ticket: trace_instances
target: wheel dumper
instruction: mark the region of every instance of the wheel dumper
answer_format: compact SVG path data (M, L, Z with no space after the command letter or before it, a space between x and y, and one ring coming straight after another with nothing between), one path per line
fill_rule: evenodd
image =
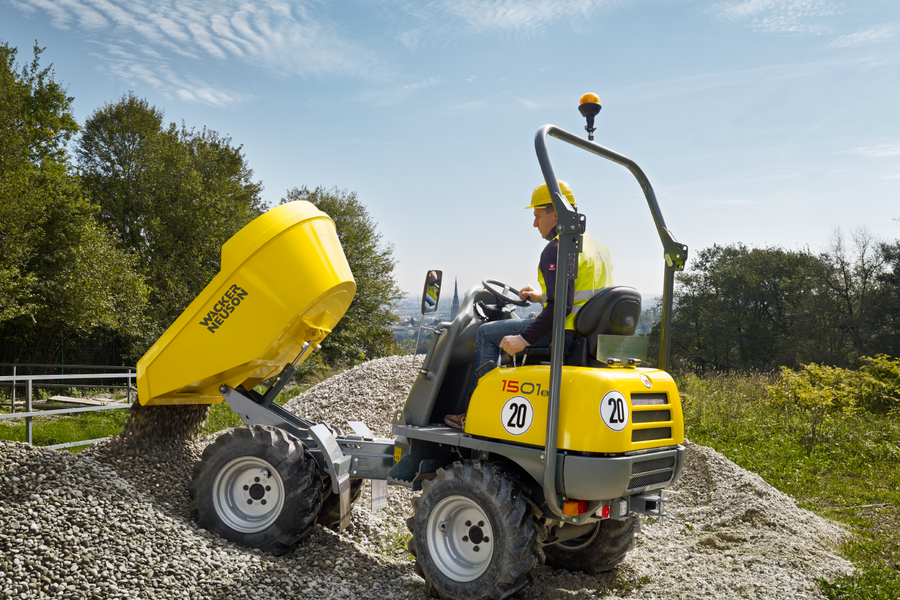
M222 271L138 364L139 402L154 405L227 402L247 426L227 431L206 448L190 484L192 514L199 524L235 542L277 553L287 551L308 532L317 519L325 525L347 525L353 498L365 478L422 492L414 501L409 548L430 595L449 599L506 598L527 585L532 568L545 562L555 567L597 573L614 569L633 546L642 515L665 516L665 489L678 479L683 463L683 423L679 393L668 372L669 325L675 272L683 269L688 248L676 242L665 225L649 181L633 160L548 124L537 132L534 147L558 217L560 275L555 293L563 298L567 279L574 278L586 220L560 193L546 144L549 136L628 168L639 182L662 241L665 266L661 349L658 368L642 367L641 338L633 336L641 310L641 294L625 285L604 288L582 307L575 321L575 350L564 354L564 303L556 303L552 348L505 361L482 376L468 401L467 386L474 369L475 333L485 321L515 318L516 291L490 280L468 290L454 319L434 325L431 344L404 406L392 418L393 439L376 439L363 423L351 421L352 435L301 419L272 402L278 392L349 307L355 287L331 220L311 205L302 201L279 206L249 224L223 247ZM421 312L433 312L440 298L434 271L428 272ZM580 106L591 131L600 102L586 94ZM444 426L444 416L469 411L463 431ZM273 383L262 393L253 388L267 379Z

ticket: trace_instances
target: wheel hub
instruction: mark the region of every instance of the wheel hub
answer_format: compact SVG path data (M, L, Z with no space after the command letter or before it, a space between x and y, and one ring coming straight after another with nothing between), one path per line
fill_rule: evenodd
M253 456L244 456L232 460L221 469L215 478L213 498L214 507L221 520L229 527L241 533L255 533L270 527L280 516L285 500L284 485L278 472L266 460Z
M440 501L431 513L426 528L426 535L430 553L437 567L447 576L456 581L465 582L474 580L483 574L490 564L493 554L493 532L487 516L481 507L472 499L462 496L450 496Z
M483 531L479 526L474 526L470 528L468 536L472 543L477 544L481 544L484 539Z
M258 500L262 499L266 492L264 487L256 482L254 485L250 486L249 491L249 495L252 500Z

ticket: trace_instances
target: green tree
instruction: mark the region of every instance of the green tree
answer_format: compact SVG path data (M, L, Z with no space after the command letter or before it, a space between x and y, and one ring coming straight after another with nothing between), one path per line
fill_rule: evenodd
M823 320L827 321L829 329L835 333L835 342L840 345L844 360L834 359L832 363L841 366L853 365L859 358L881 351L873 332L881 328L875 314L881 284L879 279L885 268L885 247L879 244L865 227L851 231L849 244L842 230L837 227L833 233L828 251L820 255L818 275L822 289L820 311Z
M381 244L381 235L377 230L377 226L355 193L335 188L328 190L318 187L314 191L305 187L290 189L281 203L304 200L310 202L329 216L335 223L337 233L357 285L356 294L346 314L322 344L323 357L328 366L345 365L397 353L399 348L393 337L392 327L398 320L392 309L394 302L403 296L394 276L393 246Z
M39 213L39 205L30 185L39 167L30 161L30 148L23 124L29 92L27 84L18 74L15 61L16 50L3 43L0 47L0 323L31 312L35 309L31 297L31 288L35 282L35 274L24 271L37 230L30 225Z
M33 61L18 71L15 61L17 50L0 43L0 336L4 360L56 362L59 342L73 336L134 335L140 328L140 312L146 300L146 289L128 257L116 249L114 242L95 221L96 208L85 196L70 167L66 145L79 129L72 115L71 103L50 67L40 68L41 48L35 46Z
M678 280L673 318L673 356L698 371L791 368L811 363L841 367L858 366L862 357L883 353L896 355L900 349L900 291L900 245L880 244L864 229L853 231L849 245L838 228L827 252L814 255L808 251L789 251L778 248L750 249L742 245L716 246L701 250ZM659 339L657 327L650 340Z
M781 365L798 365L802 362L809 362L823 350L822 341L828 335L819 324L816 308L819 290L816 274L820 260L806 251L791 252L776 248L751 249L739 244L731 246L714 246L698 252L689 269L679 277L673 319L673 356L698 370L771 369ZM654 334L658 339L658 326Z
M156 180L151 176L156 152L163 129L163 113L129 92L118 103L105 105L93 113L86 123L76 150L84 186L101 206L100 219L119 239L120 244L146 261L150 254L149 240L145 238L146 229L152 224L153 210L149 200Z
M900 356L900 240L893 243L882 243L879 247L884 260L884 270L877 276L879 287L874 303L873 320L874 326L873 341L876 352L886 353L896 357Z
M231 236L263 211L260 183L252 181L252 170L247 166L240 146L232 147L230 139L204 128L200 131L173 124L163 128L163 112L129 92L114 104L107 104L93 113L86 123L76 151L85 187L101 208L101 220L118 239L123 249L137 258L150 289L148 314L151 324L138 351L142 351L164 331L218 272L221 247Z

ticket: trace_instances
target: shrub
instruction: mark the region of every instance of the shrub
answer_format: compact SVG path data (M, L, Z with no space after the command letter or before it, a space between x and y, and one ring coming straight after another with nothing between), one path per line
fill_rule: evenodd
M861 399L871 395L875 382L867 373L820 365L810 364L803 366L799 372L786 367L781 368L781 380L769 388L773 402L780 404L793 406L817 415L838 413L848 416L855 414L860 407Z
M895 358L882 354L872 357L863 358L864 364L861 370L871 378L872 382L867 396L863 398L866 410L876 413L884 413L900 410L900 358Z
M805 365L797 372L783 366L780 381L769 387L772 402L789 412L796 412L799 419L794 421L800 429L802 445L810 452L817 443L827 440L839 421L853 416L861 412L879 415L900 410L900 360L885 355L863 358L864 366L858 371L813 364Z

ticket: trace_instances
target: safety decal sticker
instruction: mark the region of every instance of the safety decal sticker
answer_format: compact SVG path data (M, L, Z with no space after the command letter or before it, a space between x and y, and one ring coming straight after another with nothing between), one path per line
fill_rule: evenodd
M607 427L614 431L619 432L623 430L627 425L629 418L629 409L628 404L624 397L620 392L614 390L607 393L602 400L599 409L602 418Z
M515 396L507 400L501 411L501 421L504 428L510 435L518 436L527 432L530 428L532 424L534 416L533 408L529 400L523 396Z
M645 387L649 389L653 387L651 381L647 375L642 373L641 375L640 373L640 378L643 383Z

